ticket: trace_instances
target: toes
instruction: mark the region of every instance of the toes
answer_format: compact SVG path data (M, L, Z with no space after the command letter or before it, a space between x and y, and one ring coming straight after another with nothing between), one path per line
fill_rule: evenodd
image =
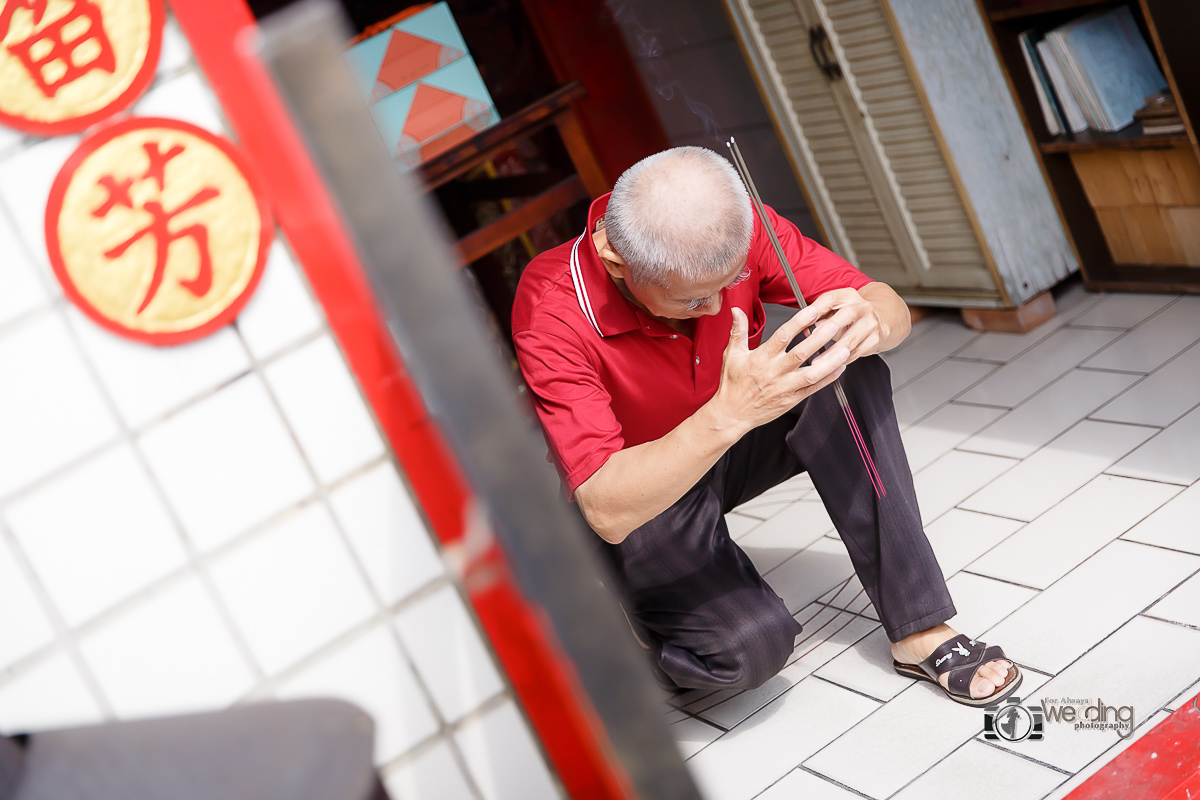
M994 661L981 666L972 683L971 692L974 698L983 698L993 693L1005 684L1011 663L1007 661Z

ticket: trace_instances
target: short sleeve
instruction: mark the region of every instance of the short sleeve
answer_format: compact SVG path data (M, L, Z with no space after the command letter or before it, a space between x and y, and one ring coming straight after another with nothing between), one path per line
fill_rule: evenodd
M558 336L538 331L515 332L513 339L519 363L553 457L569 497L573 499L575 490L602 466L611 455L624 447L621 427L611 408L611 397L601 382L599 374L579 344Z
M833 289L850 288L859 289L872 282L870 278L841 257L814 241L804 236L794 224L778 215L769 207L765 207L767 217L778 237L806 301L811 302L820 295ZM755 260L760 276L760 300L798 308L793 291L779 264L777 256L766 232L760 224L756 224L749 257Z

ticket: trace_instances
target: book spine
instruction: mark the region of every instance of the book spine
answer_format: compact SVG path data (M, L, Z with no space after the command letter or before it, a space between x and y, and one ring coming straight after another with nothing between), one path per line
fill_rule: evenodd
M1075 134L1087 129L1088 123L1070 86L1049 40L1045 39L1037 44L1037 50L1059 100L1070 131Z
M1032 78L1037 97L1046 121L1047 128L1051 135L1058 135L1066 131L1066 124L1050 85L1035 49L1034 32L1022 33L1019 38L1023 55Z
M1060 65L1068 86L1077 100L1084 116L1091 127L1097 130L1103 130L1103 121L1087 92L1086 87L1079 69L1067 44L1064 34L1058 31L1052 31L1047 36Z
M1070 53L1075 76L1079 83L1082 93L1094 116L1094 128L1104 132L1112 132L1122 127L1115 122L1115 115L1103 92L1099 91L1097 83L1086 67L1083 59L1077 56L1080 49L1088 47L1088 43L1078 34L1083 28L1082 26L1062 33L1062 40L1065 50Z

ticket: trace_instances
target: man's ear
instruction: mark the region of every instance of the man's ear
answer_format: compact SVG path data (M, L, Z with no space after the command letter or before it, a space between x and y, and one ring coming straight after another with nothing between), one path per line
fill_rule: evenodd
M627 280L626 272L627 268L623 262L615 261L602 254L601 261L609 275L614 278L618 278L622 280Z
M617 278L625 279L625 263L623 259L611 246L605 236L598 246L598 253L606 270L612 277Z

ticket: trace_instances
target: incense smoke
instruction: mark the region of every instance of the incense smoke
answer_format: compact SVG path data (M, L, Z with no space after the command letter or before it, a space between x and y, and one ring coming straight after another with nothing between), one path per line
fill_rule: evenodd
M665 101L674 101L677 94L691 112L703 123L705 135L715 140L721 139L720 128L715 121L712 107L691 97L681 80L673 80L669 66L662 58L663 52L660 39L661 30L647 27L638 20L635 7L639 0L608 0L608 5L616 21L622 30L628 43L632 46L637 56L653 78L654 89Z

